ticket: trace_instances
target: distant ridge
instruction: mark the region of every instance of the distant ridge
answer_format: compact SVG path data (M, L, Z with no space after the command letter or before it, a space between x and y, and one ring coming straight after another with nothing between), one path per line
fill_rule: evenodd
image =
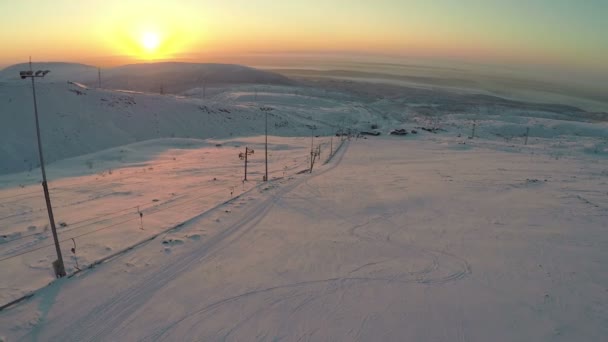
M158 92L162 84L164 91L170 93L180 93L190 89L207 85L246 84L260 84L289 85L293 83L289 78L274 72L264 71L242 65L206 63L159 62L161 63L147 63L126 65L102 71L102 87L117 89L133 90L151 92Z
M47 82L70 80L81 82L87 79L92 79L97 77L97 68L92 66L78 63L60 62L33 62L32 67L34 71L39 70L52 70L44 79L38 81ZM19 72L25 70L29 70L29 63L21 63L12 65L0 70L0 81L20 81Z
M288 85L293 83L289 78L274 72L260 70L246 66L230 64L165 62L132 64L109 68L101 68L101 88L130 90L148 92L159 92L161 85L165 93L179 93L204 85L249 84L261 84ZM39 62L32 63L35 70L51 70L47 77L38 81L43 82L72 81L94 87L98 86L98 67L78 63L56 62ZM28 63L20 63L6 68L0 71L0 80L5 82L20 81L19 71L30 69Z

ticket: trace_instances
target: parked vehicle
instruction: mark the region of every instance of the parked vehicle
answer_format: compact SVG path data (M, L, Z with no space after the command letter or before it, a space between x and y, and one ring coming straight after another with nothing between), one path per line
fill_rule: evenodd
M390 132L390 135L406 135L408 134L406 130L404 129L395 129Z

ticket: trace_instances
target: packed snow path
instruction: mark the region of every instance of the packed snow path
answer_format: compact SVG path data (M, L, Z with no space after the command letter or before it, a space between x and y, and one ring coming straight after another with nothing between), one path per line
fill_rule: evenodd
M34 298L0 315L0 333L25 340L87 341L91 340L272 341L600 341L608 332L606 321L608 304L607 243L604 228L607 210L604 202L592 204L579 199L582 192L588 199L606 180L601 165L584 160L555 160L546 156L504 152L481 148L462 149L457 145L387 139L353 140L328 164L309 175L303 174L259 188L218 210L192 220L179 230L77 277L58 281Z

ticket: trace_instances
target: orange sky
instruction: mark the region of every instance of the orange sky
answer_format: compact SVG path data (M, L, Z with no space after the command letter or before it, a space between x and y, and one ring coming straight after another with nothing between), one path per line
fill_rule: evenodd
M433 1L382 0L374 1L343 0L273 1L269 0L247 1L243 0L221 1L121 1L117 0L97 1L45 1L22 0L0 2L0 66L25 61L31 54L35 60L72 61L104 66L144 61L169 60L246 62L249 55L285 52L355 52L369 54L457 59L485 63L558 65L570 68L607 72L608 39L604 35L608 27L601 13L608 13L607 1L595 0L578 3L564 0L508 1L443 0ZM142 38L147 35L157 37L159 44L153 49L145 48Z

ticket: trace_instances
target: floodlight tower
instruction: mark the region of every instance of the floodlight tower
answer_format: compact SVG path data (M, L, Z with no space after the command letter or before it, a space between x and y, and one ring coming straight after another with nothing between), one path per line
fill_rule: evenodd
M311 161L310 172L312 172L313 165L314 161L314 132L317 128L316 126L312 125L313 126L309 126L311 130L311 151L310 149Z
M30 71L21 71L20 74L21 79L31 78L34 108L39 158L42 176L42 183L49 219L57 255L57 265L54 264L56 277L63 277L66 275L64 263L60 247L55 223L47 181L44 162L43 155L39 124L39 120L35 87L35 78L42 78L51 71L47 70L39 70L34 73L31 69L31 61L30 64Z
M265 112L265 175L263 179L264 181L268 181L268 112L274 110L274 108L270 107L260 107L261 111Z
M267 182L268 180L268 110L266 110L265 113L265 172L264 181Z

